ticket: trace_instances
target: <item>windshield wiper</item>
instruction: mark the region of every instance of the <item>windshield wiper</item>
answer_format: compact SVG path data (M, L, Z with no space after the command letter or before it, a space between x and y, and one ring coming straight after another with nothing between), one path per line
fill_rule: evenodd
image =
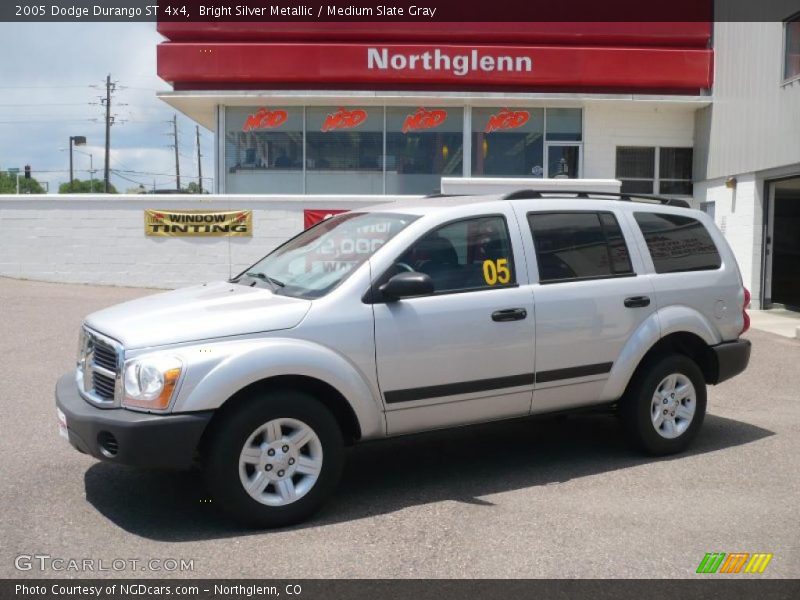
M275 289L281 288L285 287L285 283L281 281L271 277L263 273L257 272L246 272L245 275L252 278L255 278L268 283Z

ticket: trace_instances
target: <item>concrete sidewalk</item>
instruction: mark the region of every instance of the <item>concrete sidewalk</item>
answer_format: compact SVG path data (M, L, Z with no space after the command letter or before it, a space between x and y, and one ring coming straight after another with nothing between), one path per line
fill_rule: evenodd
M748 310L751 320L751 327L757 330L764 331L785 337L800 339L800 312L786 310L786 309L775 309L765 310Z

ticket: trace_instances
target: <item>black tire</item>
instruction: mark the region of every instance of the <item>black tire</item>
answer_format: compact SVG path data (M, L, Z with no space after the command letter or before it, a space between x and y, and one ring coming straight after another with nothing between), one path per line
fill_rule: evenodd
M305 393L289 390L284 390L255 396L242 403L216 423L205 446L202 459L205 481L215 504L232 518L248 526L269 528L287 526L306 520L319 510L334 491L341 475L344 461L344 447L342 434L336 419L320 401ZM239 458L246 442L258 428L275 419L295 419L309 426L319 439L322 449L322 467L315 483L303 496L291 503L280 506L269 506L258 501L245 490L239 471Z
M628 438L637 448L653 455L666 455L684 451L697 434L702 425L705 416L707 400L705 379L699 367L691 358L680 354L670 354L653 358L642 364L633 377L620 403L620 413ZM669 439L656 430L651 414L653 397L660 383L671 374L681 374L690 380L695 390L695 401L694 414L685 430L676 437Z

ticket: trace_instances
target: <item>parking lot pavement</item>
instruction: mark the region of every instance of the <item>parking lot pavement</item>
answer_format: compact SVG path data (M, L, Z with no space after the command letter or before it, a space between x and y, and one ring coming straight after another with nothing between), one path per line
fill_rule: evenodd
M336 497L313 522L278 531L244 531L220 518L206 496L198 473L149 472L102 464L74 451L57 434L53 390L57 377L73 368L80 320L91 311L154 291L0 280L0 370L0 451L0 541L0 577L77 576L74 572L15 570L16 556L43 554L56 558L141 560L193 559L193 572L176 573L133 570L90 572L86 576L160 577L166 575L206 577L691 577L706 552L769 552L775 555L762 577L796 577L800 569L800 520L796 509L800 491L800 341L760 332L747 334L754 343L751 365L745 374L710 390L709 413L703 430L688 454L664 459L646 458L625 447L617 419L611 416L578 416L506 422L366 444L355 449Z

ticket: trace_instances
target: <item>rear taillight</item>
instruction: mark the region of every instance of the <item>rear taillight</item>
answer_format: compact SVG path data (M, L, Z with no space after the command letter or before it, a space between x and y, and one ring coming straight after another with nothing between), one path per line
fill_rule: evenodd
M747 288L743 288L744 290L744 299L742 309L743 323L743 327L740 334L745 333L750 327L750 318L747 312L747 308L749 307L751 299L751 294Z

